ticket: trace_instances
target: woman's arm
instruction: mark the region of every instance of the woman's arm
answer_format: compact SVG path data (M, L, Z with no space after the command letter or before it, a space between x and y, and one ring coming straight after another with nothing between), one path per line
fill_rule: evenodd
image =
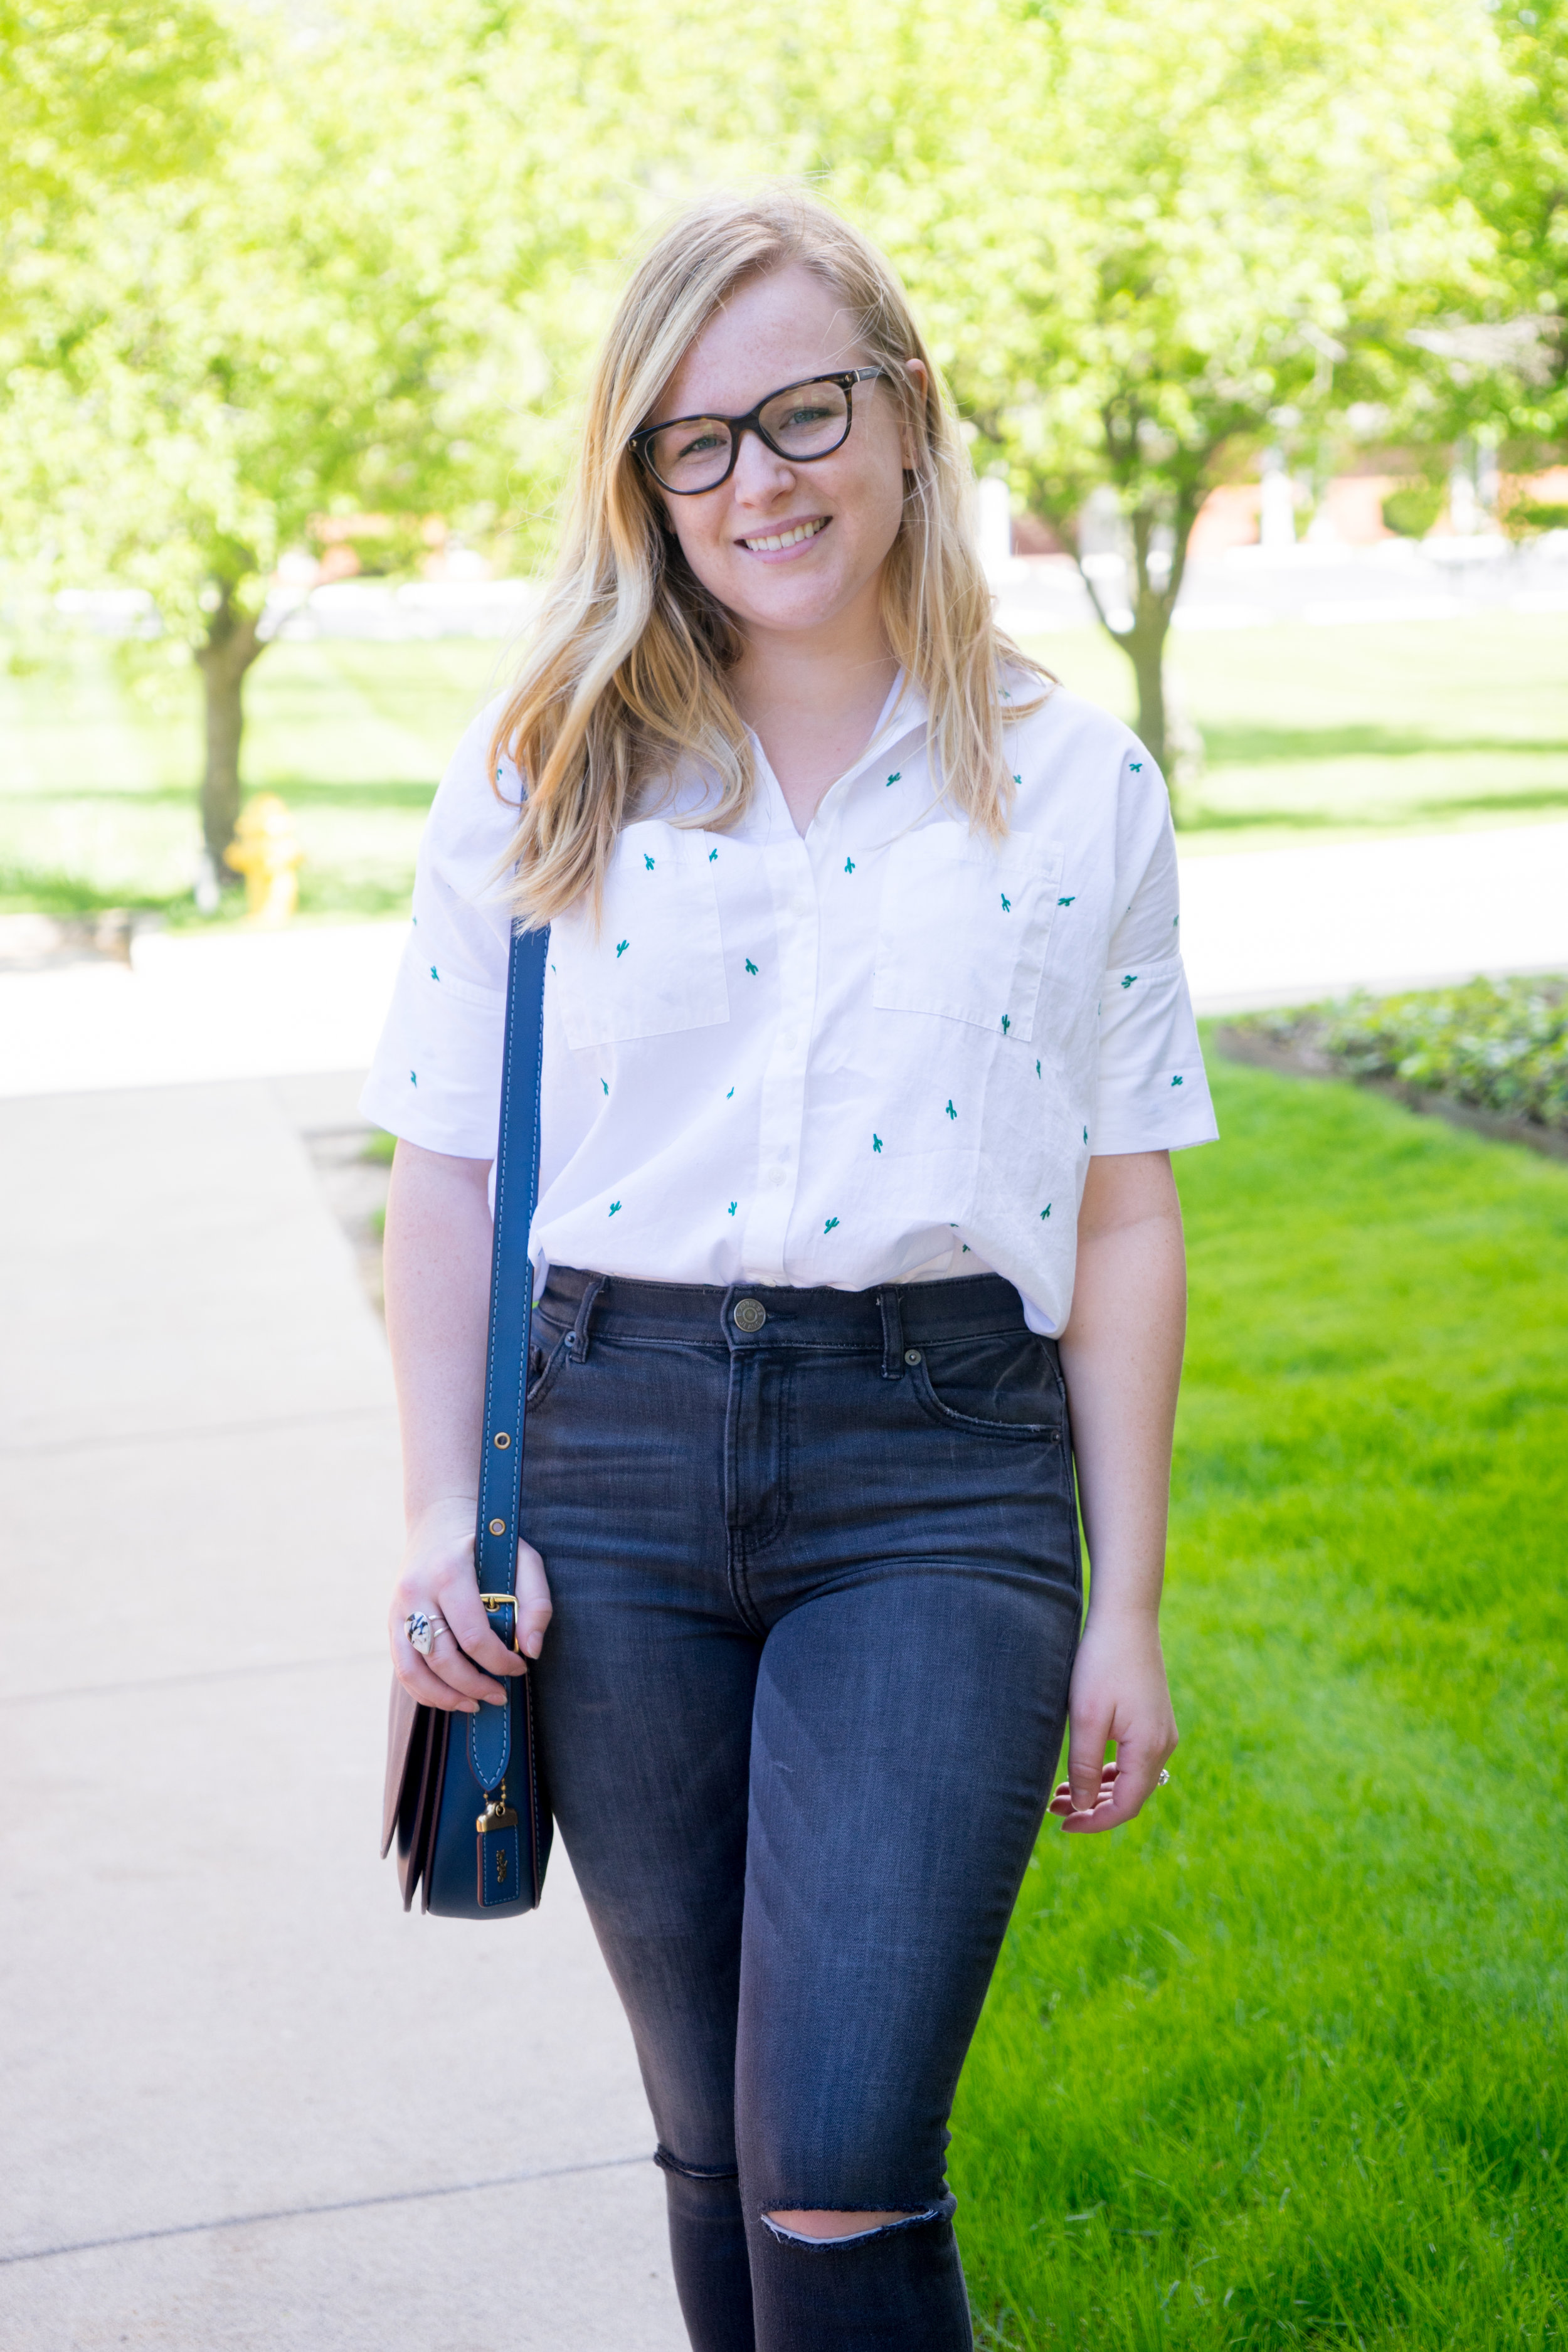
M1178 1739L1157 1629L1166 1538L1172 1440L1184 1334L1185 1272L1180 1207L1167 1151L1092 1158L1080 1212L1073 1307L1060 1346L1091 1578L1089 1609L1069 1691L1069 1778L1050 1806L1075 1832L1112 1828L1136 1815ZM1110 1739L1117 1742L1116 1761L1104 1762Z
M505 1693L493 1675L521 1673L525 1664L491 1633L479 1601L474 1556L492 1237L488 1195L489 1162L437 1154L400 1139L393 1163L384 1244L386 1319L397 1391L402 1437L407 1541L390 1611L391 1645L397 1675L415 1696L426 1704L473 1713L480 1698L498 1703ZM531 1547L519 1543L519 1645L528 1656L538 1656L552 1610L542 1564ZM450 1629L426 1661L408 1643L404 1620L416 1609L438 1612Z

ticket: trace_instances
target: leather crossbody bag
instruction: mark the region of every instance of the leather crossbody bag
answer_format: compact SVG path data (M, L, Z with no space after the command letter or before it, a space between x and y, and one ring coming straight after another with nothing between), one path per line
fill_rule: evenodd
M423 1911L468 1918L502 1918L531 1910L540 1900L553 1825L536 1763L533 1678L527 1671L508 1680L508 1699L470 1715L425 1706L393 1678L381 1852L394 1846L405 1910L419 1891ZM532 1297L529 1239L537 1194L543 998L549 933L513 927L510 951L500 1117L495 1171L494 1234L475 1562L489 1627L510 1648L517 1645L516 1569Z

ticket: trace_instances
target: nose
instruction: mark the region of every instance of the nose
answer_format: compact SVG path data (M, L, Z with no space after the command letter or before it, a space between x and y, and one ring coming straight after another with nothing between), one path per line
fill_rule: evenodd
M753 427L743 430L731 480L734 499L742 505L766 505L794 487L795 470L766 445Z

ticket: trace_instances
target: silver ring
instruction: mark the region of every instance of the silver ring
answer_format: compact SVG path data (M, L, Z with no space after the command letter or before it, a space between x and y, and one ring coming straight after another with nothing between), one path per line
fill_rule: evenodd
M1156 1786L1164 1786L1169 1784L1171 1777L1167 1769L1162 1769L1157 1778Z
M447 1630L444 1620L435 1612L415 1611L405 1619L405 1632L412 1647L420 1654L427 1659L439 1634Z

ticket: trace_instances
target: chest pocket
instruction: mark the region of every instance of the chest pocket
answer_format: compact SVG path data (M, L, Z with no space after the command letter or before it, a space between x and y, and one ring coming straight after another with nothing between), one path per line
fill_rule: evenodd
M1056 907L1064 855L1062 845L1019 833L994 845L952 822L938 821L892 844L885 880L871 1002L879 1008L939 1015L1029 1040Z
M629 825L622 832L606 877L602 919L595 933L590 911L575 908L552 926L552 961L560 1008L569 1045L577 1049L723 1023L730 1017L718 903L705 836L652 819Z

